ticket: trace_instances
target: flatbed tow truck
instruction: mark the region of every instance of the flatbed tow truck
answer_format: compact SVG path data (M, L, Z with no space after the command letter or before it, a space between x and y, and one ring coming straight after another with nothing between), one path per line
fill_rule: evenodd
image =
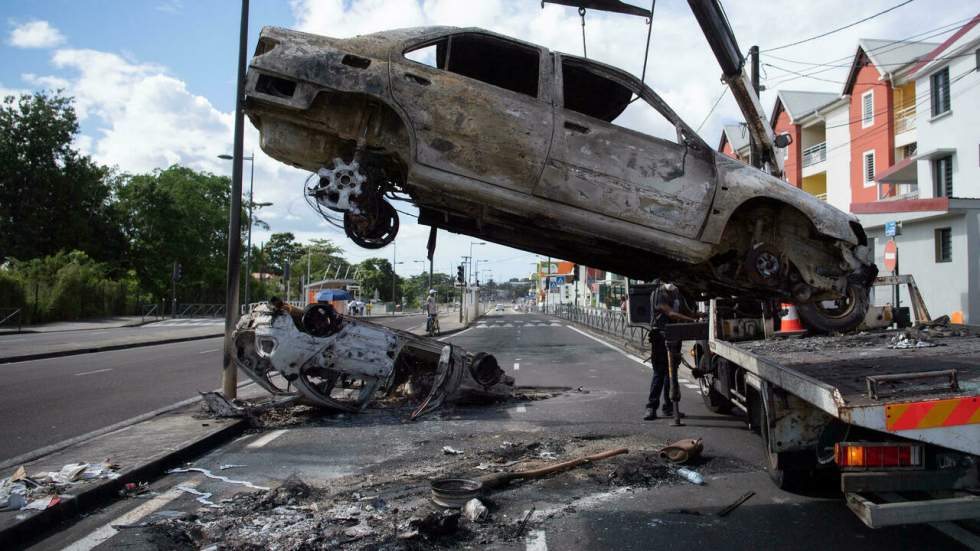
M714 300L708 306L707 341L697 341L692 350L705 406L719 414L741 409L750 427L761 434L772 480L786 490L801 489L813 481L840 474L840 488L850 509L870 528L915 523L944 523L939 528L960 529L946 521L980 518L980 327L927 322L919 311L912 328L865 330L850 334L826 336L773 333L774 319L747 317L736 307ZM891 284L895 278L878 278L881 284ZM686 331L678 327L678 338Z

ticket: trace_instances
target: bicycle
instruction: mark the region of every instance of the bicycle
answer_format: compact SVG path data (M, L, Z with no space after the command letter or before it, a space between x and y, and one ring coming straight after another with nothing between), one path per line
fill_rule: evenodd
M431 337L439 334L440 332L439 322L438 315L433 314L429 314L427 321L427 335Z

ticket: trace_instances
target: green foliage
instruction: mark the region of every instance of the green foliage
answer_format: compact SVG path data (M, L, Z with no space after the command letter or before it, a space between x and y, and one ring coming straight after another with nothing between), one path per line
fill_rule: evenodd
M112 204L113 180L111 171L75 151L71 146L79 128L71 97L35 93L5 97L0 105L0 181L0 263L9 258L29 258L50 255L64 249L80 249L97 259L111 262L117 267L125 252L127 243L119 230L119 213Z
M401 285L401 278L393 273L392 266L388 260L383 258L370 258L363 261L357 266L362 292L362 296L366 299L372 297L376 290L381 301L386 302L392 301L392 278L395 277L395 286Z
M303 249L302 245L296 242L294 234L290 232L282 232L278 233L273 233L270 238L263 247L270 272L282 275L287 264L295 264L296 259L303 253Z
M170 295L173 262L181 262L182 278L177 284L178 301L184 302L223 303L227 257L228 212L230 204L230 182L228 178L175 165L167 169L148 174L124 176L118 190L118 205L124 216L123 231L131 243L129 259L143 287L159 299Z
M427 272L402 280L402 295L409 307L421 307L427 298L429 289L429 277ZM440 304L454 303L459 291L453 287L453 276L442 273L433 273L431 287L437 291L437 299Z

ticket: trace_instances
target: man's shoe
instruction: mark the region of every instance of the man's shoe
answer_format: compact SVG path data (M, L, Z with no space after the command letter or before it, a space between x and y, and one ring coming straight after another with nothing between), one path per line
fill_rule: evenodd
M674 414L673 413L672 411L664 411L663 414L665 417L672 418ZM686 418L686 413L685 415L682 411L679 415L680 418Z
M642 418L645 420L656 420L658 417L655 409L647 408L646 413L646 415Z

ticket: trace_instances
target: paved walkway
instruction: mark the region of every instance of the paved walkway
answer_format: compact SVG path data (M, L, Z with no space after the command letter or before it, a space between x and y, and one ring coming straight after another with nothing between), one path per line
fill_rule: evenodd
M106 329L139 325L144 319L139 316L120 316L118 317L99 318L75 321L54 322L35 325L26 325L22 327L25 332L34 332L41 333L88 330ZM12 326L8 324L4 327L0 328L0 331L8 332L11 330L16 331L16 326Z

